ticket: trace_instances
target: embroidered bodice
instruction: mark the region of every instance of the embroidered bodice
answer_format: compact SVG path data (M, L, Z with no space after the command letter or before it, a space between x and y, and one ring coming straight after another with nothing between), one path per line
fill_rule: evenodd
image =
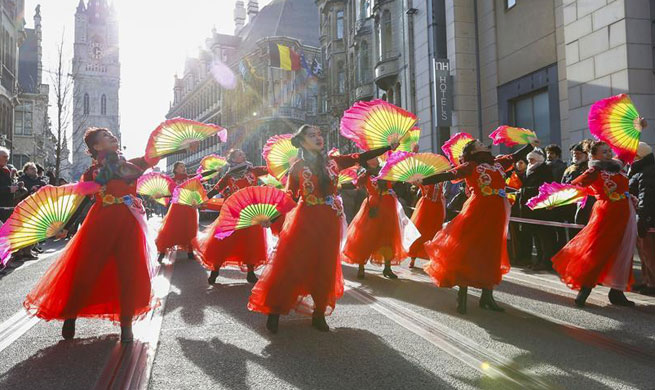
M226 175L221 178L214 188L217 191L222 194L223 197L226 198L243 188L257 185L258 177L265 175L269 172L265 166L260 166L258 167L252 167L244 169L244 172L236 175Z
M572 182L572 184L583 186L588 186L592 188L596 199L601 200L617 201L623 199L629 198L629 181L627 176L622 172L612 172L595 168L590 168Z

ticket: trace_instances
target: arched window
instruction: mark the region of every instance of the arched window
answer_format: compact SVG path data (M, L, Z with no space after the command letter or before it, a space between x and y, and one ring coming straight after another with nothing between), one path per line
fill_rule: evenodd
M381 52L382 59L386 59L392 56L393 46L393 37L392 30L391 15L389 10L384 10L381 23L381 40L382 54Z
M106 115L107 111L107 101L106 96L104 93L101 97L101 115Z
M88 115L90 111L90 106L89 97L88 93L85 93L83 99L83 113L86 115Z

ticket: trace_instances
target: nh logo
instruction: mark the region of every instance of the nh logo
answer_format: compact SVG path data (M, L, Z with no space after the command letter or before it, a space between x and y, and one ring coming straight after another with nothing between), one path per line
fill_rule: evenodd
M449 62L447 61L441 61L435 60L435 70L440 71L449 71Z

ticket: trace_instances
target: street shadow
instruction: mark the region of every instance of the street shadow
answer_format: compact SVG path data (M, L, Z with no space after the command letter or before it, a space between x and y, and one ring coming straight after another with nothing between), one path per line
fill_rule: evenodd
M56 344L40 350L29 358L17 364L4 374L0 376L0 388L16 390L53 389L88 389L100 375L104 367L107 357L115 346L118 339L116 335L61 341Z

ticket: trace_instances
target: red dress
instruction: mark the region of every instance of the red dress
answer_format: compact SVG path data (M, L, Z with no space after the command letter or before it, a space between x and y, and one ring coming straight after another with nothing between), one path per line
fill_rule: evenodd
M400 225L396 198L391 189L393 183L384 181L382 191L378 186L378 182L367 173L358 178L358 184L366 188L368 195L362 204L359 211L352 221L347 230L346 241L343 251L343 259L346 263L365 265L370 257L371 263L384 264L385 260L390 260L392 264L400 264L407 256L403 243L402 230ZM374 217L370 216L371 209L378 214Z
M190 252L192 242L195 238L198 230L198 210L190 206L180 204L172 203L165 217L155 242L159 253L163 253L168 249L178 246L183 247ZM177 185L181 184L190 177L186 174L176 174L174 178Z
M223 239L219 239L215 237L218 226L218 219L194 240L194 248L198 257L203 265L210 270L214 271L229 265L239 266L245 272L248 266L256 268L266 263L267 259L267 246L265 230L259 225L237 230L229 236ZM226 175L217 183L214 189L222 194L225 199L242 188L257 185L257 177L268 174L267 167L251 167L245 169L243 173L238 175Z
M420 185L421 196L417 203L413 214L411 220L419 231L421 235L411 246L408 253L409 257L427 259L428 257L425 251L424 244L433 238L438 231L441 230L445 217L445 200L442 188L442 183L431 185Z
M510 211L510 205L505 195L505 171L511 168L514 158L510 156L498 156L493 164L469 162L462 164L453 170L456 179L464 178L467 187L471 195L467 200L459 214L434 236L433 240L425 244L425 249L431 261L423 268L439 287L450 287L457 285L491 289L502 280L502 275L508 272L510 268L507 250L507 233Z
M310 315L315 311L330 314L334 308L336 302L343 294L344 286L340 260L340 243L345 221L341 199L336 195L338 172L357 163L359 155L328 156L327 168L331 181L328 188L322 189L319 184L318 178L310 169L304 160L297 161L291 168L287 188L293 196L301 198L297 207L286 215L284 226L279 238L278 246L271 261L254 287L248 305L250 310L268 314L286 314L293 309L301 313Z
M104 190L95 195L95 202L78 231L59 257L50 267L22 303L28 312L45 320L62 320L79 317L102 318L119 322L121 317L137 317L146 313L151 309L151 280L155 267L147 247L144 212L141 202L136 196L135 182L128 183L120 179L112 179L106 185ZM98 170L98 166L92 166L82 177L83 182L93 180ZM129 161L145 170L150 166L142 158Z
M552 258L553 267L559 274L562 281L572 288L577 289L584 287L592 288L598 284L620 290L628 290L632 279L632 261L636 243L637 231L635 212L629 193L628 179L622 172L613 173L595 168L590 168L571 183L591 187L597 200L594 204L589 222L571 241Z

